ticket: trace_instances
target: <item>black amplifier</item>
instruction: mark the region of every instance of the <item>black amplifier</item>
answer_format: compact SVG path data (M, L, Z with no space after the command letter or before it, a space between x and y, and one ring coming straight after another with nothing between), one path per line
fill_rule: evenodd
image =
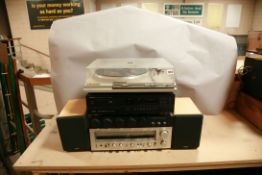
M87 107L87 114L90 116L116 115L125 116L131 114L134 116L139 115L149 115L147 116L155 115L164 116L174 112L174 108L175 94L172 92L148 93L125 93L119 92L117 93L88 93L86 97Z
M262 101L262 54L251 53L247 53L247 55L245 59L243 76L242 77L241 88L242 86L242 91L260 101L261 103Z
M195 149L199 146L201 134L202 122L203 116L200 114L180 114L182 115L168 116L154 116L148 117L136 116L114 117L113 116L101 117L73 116L65 116L57 118L57 124L63 148L66 151L94 151L125 150L136 150L159 149Z

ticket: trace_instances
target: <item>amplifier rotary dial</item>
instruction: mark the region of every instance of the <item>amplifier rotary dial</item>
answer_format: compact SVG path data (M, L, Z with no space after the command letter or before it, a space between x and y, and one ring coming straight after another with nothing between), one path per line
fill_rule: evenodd
M169 132L166 130L162 130L160 133L161 138L165 139L168 138Z
M137 122L135 118L131 117L128 119L128 125L131 126L136 126Z
M109 128L113 126L113 121L109 118L105 118L103 121L103 126L107 128Z
M101 127L101 124L100 120L95 118L96 119L92 119L91 122L92 127L97 128Z
M121 118L116 118L115 121L116 126L119 127L124 127L125 124L125 120Z

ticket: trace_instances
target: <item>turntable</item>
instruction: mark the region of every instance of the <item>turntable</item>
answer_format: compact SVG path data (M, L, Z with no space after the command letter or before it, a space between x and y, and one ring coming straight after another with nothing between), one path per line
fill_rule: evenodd
M87 66L87 76L84 90L90 92L104 92L108 91L125 92L130 92L139 90L141 92L145 91L146 92L172 91L176 90L176 87L174 71L174 66L162 58L108 58L104 59L97 59Z

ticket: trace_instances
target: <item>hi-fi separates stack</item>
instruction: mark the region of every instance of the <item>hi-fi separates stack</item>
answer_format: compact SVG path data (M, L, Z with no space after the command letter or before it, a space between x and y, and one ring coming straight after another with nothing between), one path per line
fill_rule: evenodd
M86 150L95 151L124 150L166 149L194 149L198 147L200 139L202 123L202 114L178 115L174 114L174 107L176 86L174 72L174 67L164 59L160 58L140 58L138 59L98 59L91 63L87 68L87 77L85 85L87 110L85 116L57 118L58 127L63 147L66 151ZM70 140L69 131L74 122L79 125L74 128L81 131Z

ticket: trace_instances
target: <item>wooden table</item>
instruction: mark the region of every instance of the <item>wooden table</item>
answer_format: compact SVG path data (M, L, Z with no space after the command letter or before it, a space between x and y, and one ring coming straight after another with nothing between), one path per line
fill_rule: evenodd
M155 150L145 151L130 151L108 152L65 152L62 148L55 119L52 119L40 133L34 141L13 166L18 171L48 172L75 173L86 172L84 173L127 172L144 172L167 171L192 170L228 168L247 167L262 167L262 133L248 123L234 112L224 111L217 115L204 116L201 142L199 148L195 150L163 150L159 151ZM76 115L85 111L85 101L77 99L68 102L60 115ZM195 110L193 106L184 98L176 98L176 111L179 110L191 112Z

